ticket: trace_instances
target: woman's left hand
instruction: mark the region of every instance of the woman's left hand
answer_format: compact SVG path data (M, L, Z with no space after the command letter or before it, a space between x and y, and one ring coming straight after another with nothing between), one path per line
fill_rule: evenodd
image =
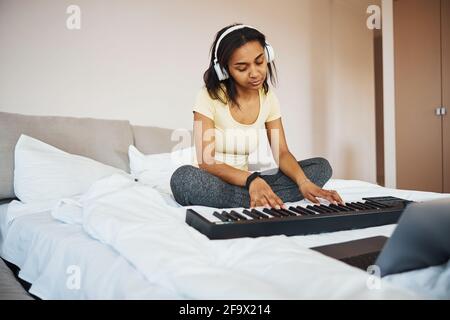
M325 199L331 203L336 204L345 204L341 198L338 193L334 190L325 190L316 185L309 181L304 183L299 187L300 191L304 197L306 199L314 203L319 204L320 202L316 197Z

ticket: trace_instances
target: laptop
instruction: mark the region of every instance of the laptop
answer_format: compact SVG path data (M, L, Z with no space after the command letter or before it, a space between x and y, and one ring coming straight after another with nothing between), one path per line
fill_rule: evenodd
M355 267L365 270L372 265L377 265L380 269L381 276L424 268L445 263L450 259L450 198L417 203L412 203L407 206L399 220L396 228L390 238L379 236L311 248L311 249L344 262Z
M381 251L388 239L387 237L381 236L374 237L366 238L345 242L310 248L313 250L346 263L352 266L365 270L370 266L375 264L375 262Z

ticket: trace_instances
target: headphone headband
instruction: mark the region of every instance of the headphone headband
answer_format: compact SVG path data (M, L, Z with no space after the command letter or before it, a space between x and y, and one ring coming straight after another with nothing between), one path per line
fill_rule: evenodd
M238 25L231 27L224 32L219 38L216 43L214 57L214 62L217 63L218 61L217 54L220 43L224 37L233 32L237 30L242 29L247 27L252 29L257 30L257 29L248 25Z

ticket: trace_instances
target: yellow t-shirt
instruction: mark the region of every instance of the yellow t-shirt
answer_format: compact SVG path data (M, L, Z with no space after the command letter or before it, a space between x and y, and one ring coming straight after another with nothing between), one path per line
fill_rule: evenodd
M203 87L198 94L194 105L193 110L213 120L215 129L215 159L238 169L248 171L248 158L249 154L257 150L258 144L259 130L265 130L264 124L277 119L281 117L279 101L274 92L270 88L266 96L262 87L259 91L260 103L260 108L258 118L253 124L247 125L236 121L231 115L229 104L224 104L219 100L212 99L209 95L206 87Z

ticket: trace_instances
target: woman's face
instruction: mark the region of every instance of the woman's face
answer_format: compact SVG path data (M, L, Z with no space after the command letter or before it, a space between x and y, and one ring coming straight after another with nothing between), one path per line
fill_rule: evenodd
M242 46L234 51L229 60L228 68L230 75L235 81L237 85L246 89L257 89L261 88L266 78L267 72L267 63L264 52L264 49L258 41L251 41Z

